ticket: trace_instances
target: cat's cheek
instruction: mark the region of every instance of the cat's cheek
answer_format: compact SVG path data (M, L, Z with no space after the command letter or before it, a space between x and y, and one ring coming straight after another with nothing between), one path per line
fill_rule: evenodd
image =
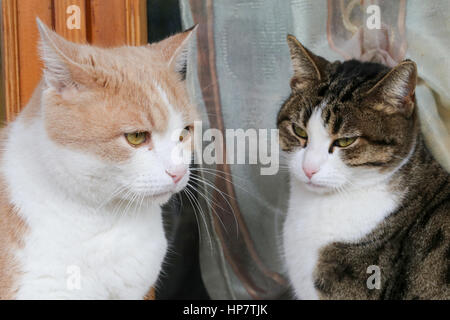
M291 175L292 175L298 180L304 183L306 183L308 180L303 170L303 166L305 151L303 148L293 152L289 164L289 168Z
M349 181L352 176L351 168L348 167L343 161L341 157L340 150L338 150L331 154L322 171L324 175L326 180L329 181L329 186L333 188L339 188L345 185Z

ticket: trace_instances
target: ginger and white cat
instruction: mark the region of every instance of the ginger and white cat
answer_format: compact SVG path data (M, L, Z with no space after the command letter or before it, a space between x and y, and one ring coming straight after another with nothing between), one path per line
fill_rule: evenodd
M163 229L160 206L186 186L189 178L189 165L176 159L175 155L192 149L192 124L198 117L195 108L190 104L183 80L178 71L184 66L189 41L192 37L193 29L180 33L155 44L138 47L122 47L107 49L68 42L38 21L41 38L41 52L45 67L43 79L26 108L3 132L0 172L2 192L0 198L0 299L142 299L157 279L168 246Z

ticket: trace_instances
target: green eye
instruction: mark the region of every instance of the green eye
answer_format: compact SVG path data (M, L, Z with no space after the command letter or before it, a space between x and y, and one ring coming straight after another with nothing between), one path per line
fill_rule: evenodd
M352 137L350 138L342 138L335 140L335 145L342 148L347 147L354 143L357 139L357 137Z
M183 130L179 137L179 142L183 142L189 135L191 132L193 128L193 126L186 126Z
M136 146L143 144L147 139L147 132L136 132L132 133L124 134L127 140L131 145Z
M293 129L296 135L304 139L307 139L308 137L307 132L305 130L294 124L293 125Z

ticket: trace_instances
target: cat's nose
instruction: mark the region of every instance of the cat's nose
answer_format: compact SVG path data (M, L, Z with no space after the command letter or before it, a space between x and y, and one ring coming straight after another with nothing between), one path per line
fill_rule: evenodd
M313 175L317 173L320 170L317 168L307 167L303 166L303 170L305 174L308 178L309 179L311 179Z
M179 169L167 170L166 169L166 173L172 178L174 183L176 184L177 183L183 178L187 171L187 169L185 168L177 168Z

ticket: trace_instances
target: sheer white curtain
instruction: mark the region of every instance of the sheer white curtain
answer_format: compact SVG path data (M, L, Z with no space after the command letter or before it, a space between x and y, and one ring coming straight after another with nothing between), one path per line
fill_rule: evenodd
M224 128L276 128L276 116L282 102L289 94L289 82L292 71L286 40L287 33L294 34L302 43L314 52L330 60L344 59L341 55L330 47L330 29L327 36L327 23L335 2L339 1L345 6L356 1L261 0L180 0L184 27L190 27L199 20L199 6L210 7L208 21L213 40L216 76L214 83L206 84L198 79L198 71L200 67L197 46L191 50L187 79L191 95L203 113L205 128L216 117L223 117ZM290 297L285 284L271 272L284 274L280 250L280 232L288 196L288 176L283 168L275 176L261 176L259 166L243 165L231 165L236 200L260 261L244 250L240 268L245 268L253 283L249 286L238 273L224 250L224 241L217 233L212 222L215 214L205 202L203 207L208 228L200 221L202 235L200 255L203 279L212 298L281 298ZM418 65L420 81L416 91L424 133L434 154L446 167L450 168L450 141L449 137L450 101L449 84L450 80L449 59L450 46L449 27L449 2L445 0L429 1L406 1L405 23L407 49L404 57L414 60ZM204 100L205 86L217 86L220 90L220 112L212 114ZM398 14L399 3L395 3L395 12L387 2L378 2L381 7L381 22L397 20L382 18ZM361 14L356 7L350 14L349 19ZM218 181L205 174L211 183ZM202 35L197 41L207 41Z

